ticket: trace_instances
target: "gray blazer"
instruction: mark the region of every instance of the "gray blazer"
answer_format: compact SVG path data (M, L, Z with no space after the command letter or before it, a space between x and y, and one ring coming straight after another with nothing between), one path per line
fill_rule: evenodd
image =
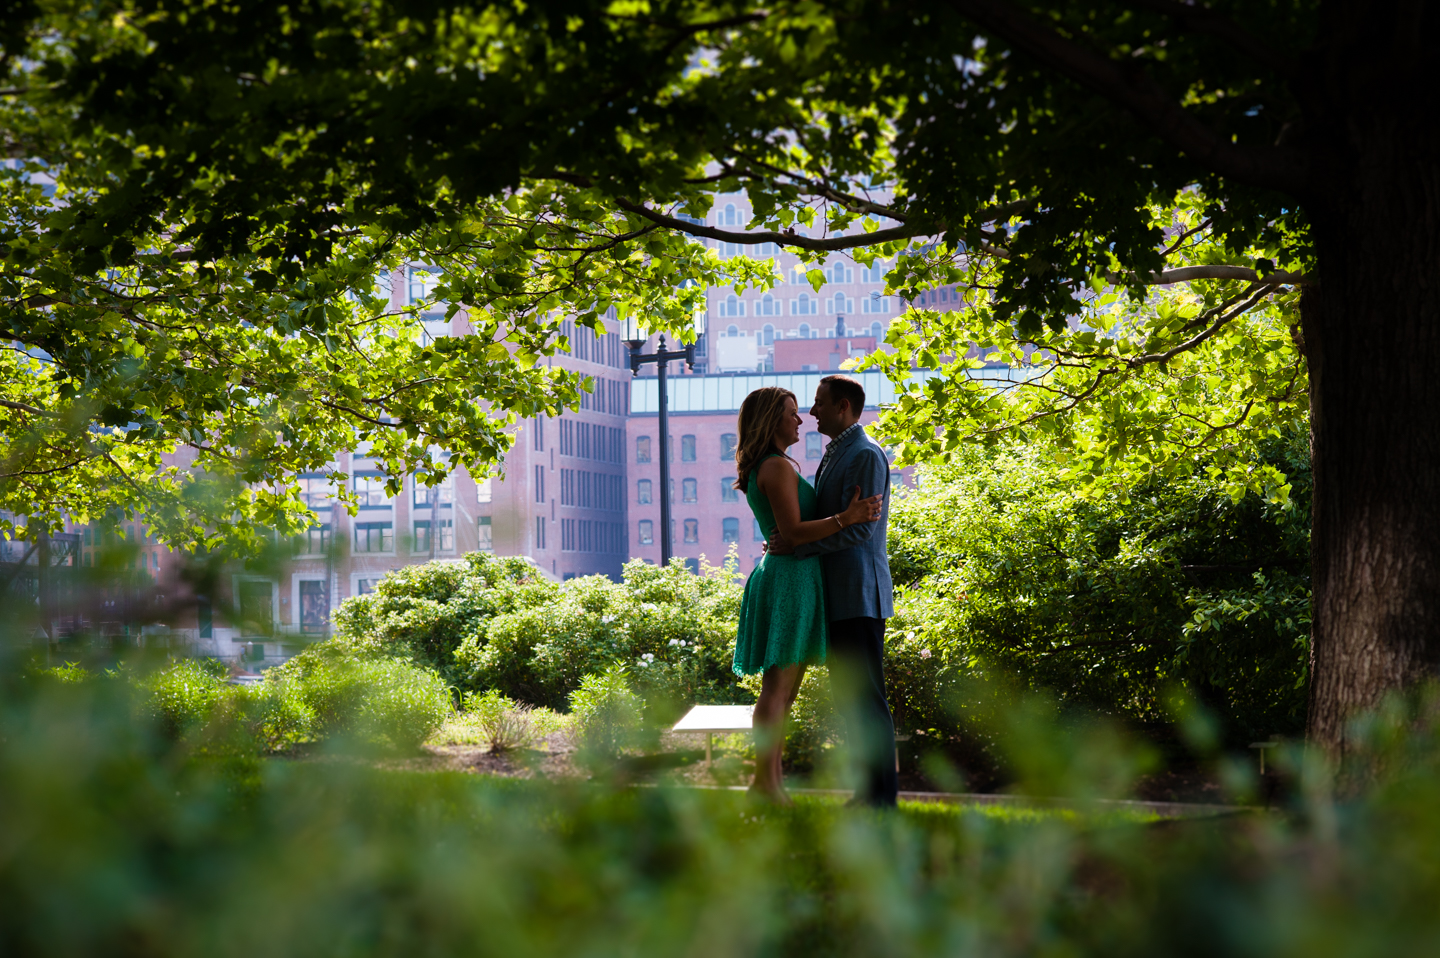
M823 570L828 619L832 621L863 617L884 619L893 616L893 589L886 548L890 496L888 459L881 448L859 426L845 438L815 482L820 518L844 511L857 484L863 498L884 492L881 518L876 522L858 523L818 541L797 547L794 554L800 557L820 556Z

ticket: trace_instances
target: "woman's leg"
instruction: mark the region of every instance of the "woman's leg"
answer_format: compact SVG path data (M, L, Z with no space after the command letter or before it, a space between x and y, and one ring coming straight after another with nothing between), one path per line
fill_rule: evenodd
M802 664L768 668L762 676L762 689L753 714L756 743L756 759L754 789L774 798L783 799L781 756L783 748L785 719L799 687L806 667Z

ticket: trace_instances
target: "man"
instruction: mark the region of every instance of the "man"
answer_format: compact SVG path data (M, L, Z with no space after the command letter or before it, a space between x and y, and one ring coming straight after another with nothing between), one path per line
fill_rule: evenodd
M820 517L842 512L857 485L863 498L884 493L880 521L854 524L829 537L792 550L798 557L820 556L824 575L829 634L829 662L834 700L846 723L850 744L864 774L854 803L893 808L898 790L893 719L886 698L883 670L884 620L893 614L893 590L886 549L889 496L889 463L881 447L868 437L859 421L866 400L863 386L850 376L830 375L821 379L810 414L816 419L818 430L830 439L814 480ZM772 539L770 549L780 554L790 549Z

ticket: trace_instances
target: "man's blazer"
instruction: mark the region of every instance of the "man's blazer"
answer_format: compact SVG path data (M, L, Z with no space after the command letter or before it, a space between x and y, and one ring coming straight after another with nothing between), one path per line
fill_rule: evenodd
M818 518L840 513L848 506L855 487L860 486L862 498L884 493L881 518L875 522L855 524L821 540L797 547L794 554L800 557L820 556L824 578L828 620L834 621L863 617L884 619L893 616L893 589L886 548L889 501L889 463L881 447L865 433L863 427L857 427L843 438L843 445L835 451L816 481Z

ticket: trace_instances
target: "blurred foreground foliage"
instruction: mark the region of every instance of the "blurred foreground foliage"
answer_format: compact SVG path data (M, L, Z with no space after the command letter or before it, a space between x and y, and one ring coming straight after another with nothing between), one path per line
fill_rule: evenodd
M1440 892L1440 750L1431 707L1379 716L1362 735L1380 775L1371 793L1338 805L1325 790L1325 770L1293 750L1280 759L1298 798L1289 811L1150 823L1088 805L1071 812L987 812L923 805L884 816L809 800L790 811L752 805L740 794L387 772L360 761L271 761L199 751L171 736L163 718L135 708L132 683L4 669L0 716L0 947L6 954L269 955L864 955L883 954L1328 956L1424 952L1440 931L1433 903ZM1080 734L1046 725L1031 713L1007 736L1017 768L1064 771L1066 794L1112 795L1139 766L1134 746L1112 728Z

